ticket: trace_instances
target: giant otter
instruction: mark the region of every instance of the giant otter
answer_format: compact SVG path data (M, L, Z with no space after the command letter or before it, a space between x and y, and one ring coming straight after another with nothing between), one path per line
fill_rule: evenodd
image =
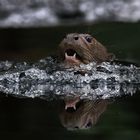
M82 101L81 99L77 105L77 108L75 109L70 108L64 109L64 106L62 109L59 116L60 116L61 124L66 128L69 130L71 130L86 129L90 128L96 124L98 120L102 113L106 110L107 106L109 103L109 101L100 99L101 100L95 100L95 101L83 99Z
M76 65L78 65L82 63L87 64L94 61L95 62L98 64L105 61L109 61L113 60L114 56L113 54L107 52L107 49L100 43L94 38L91 35L87 34L70 33L63 39L59 46L59 52L61 60L69 64Z
M91 62L95 62L95 63L99 64L106 61L111 61L114 59L114 55L112 53L108 53L107 49L99 42L94 38L91 35L87 34L70 33L62 40L59 46L59 54L60 60L66 64L65 66L69 65L67 66L80 65L81 63L86 64L87 64ZM69 116L70 114L66 112L65 116L61 115L62 124L66 127L68 128L70 127L74 128L75 126L73 123L73 119L71 118L74 118L74 123L77 122L77 126L75 127L81 128L85 128L89 126L90 125L95 124L98 118L102 113L105 109L103 108L106 106L106 102L102 101L97 104L97 109L98 110L94 109L94 105L90 102L92 104L88 105L90 111L87 114L87 108L83 111L77 111L77 107L76 107L79 102L80 102L80 98L81 97L77 96L71 99L67 98L65 100L65 111L69 110L75 110L75 114L78 112L76 116L78 117ZM81 116L80 117L80 112L83 112ZM81 72L80 70L80 74L82 74ZM103 107L99 107L103 105ZM88 104L83 103L86 105ZM83 73L85 73L84 70ZM84 119L87 118L89 119ZM85 120L87 121L82 121ZM69 120L70 118L70 122ZM79 118L79 122L78 120Z

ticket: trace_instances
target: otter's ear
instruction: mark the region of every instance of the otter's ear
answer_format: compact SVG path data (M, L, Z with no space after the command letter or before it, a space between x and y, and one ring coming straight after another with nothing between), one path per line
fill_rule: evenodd
M116 57L115 56L113 53L109 53L108 56L108 60L110 61L114 61Z

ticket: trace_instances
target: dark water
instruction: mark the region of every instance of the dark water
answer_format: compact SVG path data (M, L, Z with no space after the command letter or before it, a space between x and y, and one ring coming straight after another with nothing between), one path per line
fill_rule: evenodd
M103 105L104 107L99 107L93 103L93 108L99 108L99 118L95 125L90 129L87 130L69 131L63 126L62 119L65 115L64 110L64 101L55 99L51 101L47 101L43 99L37 98L31 99L33 98L19 98L6 95L3 93L0 94L0 135L1 139L23 139L27 138L34 139L89 139L95 139L116 140L120 139L125 140L140 140L140 113L139 108L140 92L138 91L132 96L128 96L119 97L110 101L106 101ZM102 23L91 26L91 25L72 26L54 28L10 29L1 29L0 34L0 39L1 43L0 50L0 60L6 60L25 61L34 62L41 58L45 57L56 52L56 48L60 41L65 35L70 32L87 32L91 34L106 46L108 47L108 49L116 55L118 59L135 63L140 64L140 56L139 54L140 50L139 46L140 42L139 38L140 34L140 23ZM76 119L75 123L79 122L80 117ZM105 106L107 108L102 110ZM74 111L73 117L75 113Z

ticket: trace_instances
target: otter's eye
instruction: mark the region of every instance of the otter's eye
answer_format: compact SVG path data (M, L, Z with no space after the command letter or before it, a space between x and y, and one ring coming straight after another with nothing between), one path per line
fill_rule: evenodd
M92 37L90 36L86 36L85 38L87 42L91 43L92 39Z

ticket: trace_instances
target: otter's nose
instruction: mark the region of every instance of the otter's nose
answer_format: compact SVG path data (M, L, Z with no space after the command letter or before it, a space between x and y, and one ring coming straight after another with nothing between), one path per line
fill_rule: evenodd
M78 40L80 38L78 36L74 36L74 40Z

